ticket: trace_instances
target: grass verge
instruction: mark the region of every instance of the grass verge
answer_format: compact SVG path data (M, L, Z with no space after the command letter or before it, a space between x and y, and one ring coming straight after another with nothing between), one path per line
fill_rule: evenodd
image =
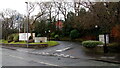
M49 42L37 43L28 43L30 44L35 44L33 45L38 44L48 44L48 47L58 45L60 44L56 41L47 41ZM15 41L8 43L8 41L6 40L0 40L0 43L9 44L27 44L27 42L23 41L19 42L13 42Z
M56 41L47 41L49 42L37 43L28 43L31 44L48 44L48 46L53 46L58 45L60 44Z

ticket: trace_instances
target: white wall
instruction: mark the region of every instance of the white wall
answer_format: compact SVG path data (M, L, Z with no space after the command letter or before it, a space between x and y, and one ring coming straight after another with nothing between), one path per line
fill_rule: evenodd
M47 42L47 37L35 37L35 42L41 42L39 41L46 42Z

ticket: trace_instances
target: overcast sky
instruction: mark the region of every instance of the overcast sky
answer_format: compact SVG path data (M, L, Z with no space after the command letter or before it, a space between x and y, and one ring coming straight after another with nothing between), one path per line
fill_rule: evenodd
M4 9L9 8L15 10L16 10L21 13L24 13L26 9L25 4L25 0L1 0L0 3L0 11L2 11Z
M26 6L25 2L30 2L28 1L32 2L31 1L33 2L38 1L49 1L47 0L0 0L0 11L2 11L4 9L9 8L15 10L16 10L20 13L22 14L26 14Z
M21 14L26 15L27 13L26 8L27 10L26 6L26 3L24 2L36 2L37 1L42 2L46 2L50 1L50 2L54 0L0 0L0 11L4 11L2 10L7 9L17 10L17 12L19 12ZM32 15L35 15L39 12L37 10L33 12ZM61 15L61 20L63 16L64 15ZM57 0L55 0L55 1L56 1ZM69 1L70 1L71 0L69 0Z
M0 0L0 11L2 11L4 9L9 8L15 10L16 10L20 13L22 14L26 14L26 6L25 2L28 1L26 2L33 1L31 2L40 1L46 1L44 2L48 1L52 1L50 0ZM111 1L120 1L120 0L108 0ZM71 1L69 0L64 0L67 1ZM99 1L101 0L96 0ZM76 1L77 1L78 0L76 0Z

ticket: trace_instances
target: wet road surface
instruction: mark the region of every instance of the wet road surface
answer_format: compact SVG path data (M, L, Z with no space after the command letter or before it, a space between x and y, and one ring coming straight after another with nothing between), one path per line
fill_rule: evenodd
M2 66L119 66L119 64L117 64L102 62L96 61L84 59L76 59L66 58L55 56L47 56L31 54L26 52L19 51L7 49L2 48ZM58 47L54 47L53 49L56 48ZM62 47L61 45L60 47ZM50 48L52 49L52 47Z

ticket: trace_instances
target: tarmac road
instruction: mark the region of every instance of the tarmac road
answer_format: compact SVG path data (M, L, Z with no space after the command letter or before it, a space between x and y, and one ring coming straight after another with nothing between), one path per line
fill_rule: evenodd
M76 59L66 58L55 56L47 56L31 54L26 52L19 51L7 49L2 48L2 66L59 66L57 67L62 66L119 66L119 64L117 64L102 62L96 61L84 59Z

